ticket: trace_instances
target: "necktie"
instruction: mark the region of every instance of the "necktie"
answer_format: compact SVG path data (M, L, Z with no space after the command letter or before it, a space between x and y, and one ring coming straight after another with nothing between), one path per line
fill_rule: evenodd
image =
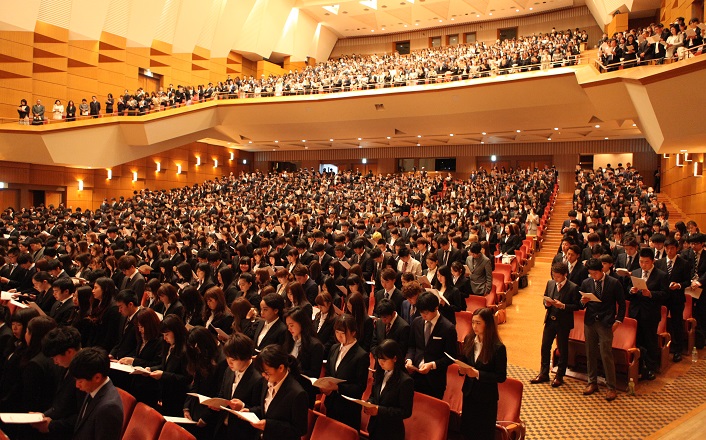
M84 401L80 414L78 421L79 422L85 417L85 413L86 413L88 405L89 405L93 398L90 394L87 394Z
M268 383L268 393L264 403L265 414L266 413L275 395L275 389L273 384L272 383Z
M12 276L12 274L14 271L17 265L15 264L11 264L10 267L10 272L8 276L8 277Z
M696 254L695 262L693 270L693 275L692 279L698 279L698 269L700 257L700 254Z
M425 341L425 347L428 343L428 341L431 335L432 325L431 321L425 321L424 335Z
M673 267L673 260L668 260L667 265L668 276L669 274L670 278L672 273Z
M602 296L602 281L596 281L595 284L595 294L600 300Z
M410 323L414 318L415 313L416 315L416 307L413 303L411 306L410 304L410 317L409 315Z
M403 262L402 273L406 273L407 266L407 262Z
M387 323L386 325L385 332L386 337L389 333L390 332L392 323Z
M448 265L448 259L449 251L445 251L444 256L444 265Z
M643 271L642 278L642 279L646 281L649 277L650 272L648 271Z
M627 268L629 271L632 265L632 263L633 257L632 256L628 256L627 264Z

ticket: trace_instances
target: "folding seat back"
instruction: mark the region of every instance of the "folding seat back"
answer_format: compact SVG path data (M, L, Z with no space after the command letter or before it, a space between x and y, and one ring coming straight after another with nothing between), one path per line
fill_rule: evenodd
M332 439L341 440L359 440L359 435L356 430L344 424L320 414L317 419L312 433L310 439L313 440L328 440Z
M162 430L159 436L158 440L197 440L194 436L183 428L175 423L171 422L166 422L162 428Z
M136 405L123 436L123 440L157 440L165 422L164 419L156 410L140 402Z
M487 301L484 296L471 295L465 300L467 307L466 311L471 314L477 310L481 308L488 307Z
M446 440L448 436L448 429L450 413L450 408L447 402L416 392L414 396L413 412L411 417L404 420L405 430L405 440Z
M124 433L127 427L137 402L134 396L120 388L117 388L119 394L121 398L123 406L123 412L124 416L123 421L122 432Z

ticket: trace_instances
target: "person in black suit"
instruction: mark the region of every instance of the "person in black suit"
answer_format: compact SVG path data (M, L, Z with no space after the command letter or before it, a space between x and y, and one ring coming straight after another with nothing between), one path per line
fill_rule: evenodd
M18 280L18 285L14 289L15 291L25 293L33 291L33 276L37 273L37 269L30 255L25 253L18 256L17 259L18 268L23 269L22 278ZM12 276L9 283L13 284Z
M120 331L117 343L110 352L111 359L117 360L127 356L135 351L137 346L137 334L135 331L135 323L134 318L136 314L140 309L138 301L134 293L130 290L123 290L118 293L115 298L115 302L118 306L118 310L121 316L119 328Z
M451 285L459 291L464 299L469 297L472 293L472 290L469 278L465 276L465 267L460 261L456 261L450 265L452 277Z
M360 265L362 272L362 276L365 281L371 281L373 266L373 261L370 254L365 247L366 241L362 239L356 239L352 242L351 247L353 254L348 263L352 266L356 264Z
M583 263L579 259L581 252L579 245L571 245L567 252L567 263L568 274L567 276L570 281L578 286L580 286L587 277L588 279L588 271Z
M567 265L561 261L552 265L552 274L553 280L549 280L545 288L543 301L546 309L541 349L541 365L539 375L530 381L533 384L549 381L551 350L554 339L556 339L559 352L559 356L557 373L552 383L553 387L561 386L567 368L569 333L574 326L573 312L578 310L580 306L580 295L577 285L567 279L568 271Z
M517 225L511 224L505 225L505 233L503 237L500 241L500 250L502 254L514 255L516 250L520 248L522 243L519 234L519 229Z
M61 368L60 379L50 408L43 412L43 419L41 423L31 425L41 433L48 434L49 438L57 440L69 440L72 436L81 404L86 395L76 387L76 380L68 370L70 363L81 348L81 336L78 330L73 327L66 326L56 328L49 331L42 341L42 350L43 354Z
M387 339L375 348L376 359L379 366L374 373L372 390L368 401L376 405L372 408L364 408L364 412L371 416L368 426L369 438L373 440L405 440L405 428L403 420L410 417L412 413L414 396L414 382L404 369L401 362L404 351L397 342L391 339Z
M310 304L314 303L319 291L318 286L309 276L309 271L308 267L301 264L297 264L292 271L296 281L301 284L302 287Z
M387 339L391 339L398 343L400 352L406 354L408 348L410 327L408 323L400 317L396 311L393 303L388 299L383 299L377 304L376 313L379 318L375 323L375 325L371 347L371 352L375 354L375 348L380 345ZM402 358L402 354L398 358L403 366Z
M285 320L288 330L287 338L283 347L285 351L293 356L297 359L299 370L301 374L312 378L317 378L320 376L324 357L324 345L316 338L311 319L311 312L304 308L294 307L285 312ZM307 378L300 376L299 381L309 396L309 408L313 409L318 391Z
M226 341L228 336L232 331L232 326L234 318L226 304L225 296L220 287L213 287L208 290L204 296L204 301L206 305L203 312L203 319L207 328L222 342ZM222 332L218 332L219 328Z
M28 348L21 354L20 365L22 383L21 384L22 394L21 401L15 402L19 407L21 412L42 412L50 408L59 379L59 372L52 359L44 355L42 351L42 340L47 333L56 327L56 322L49 316L37 316L29 321L25 336Z
M121 284L118 289L122 290L129 289L133 291L139 300L141 300L144 293L146 281L142 275L136 270L137 260L131 255L122 255L118 261L118 268L124 276Z
M0 377L2 377L6 357L12 349L14 349L13 343L14 339L11 324L11 319L9 309L0 303Z
M55 320L58 326L63 326L70 325L73 320L75 312L75 307L73 301L73 294L75 290L75 286L70 278L64 278L66 277L55 280L52 284L53 295L56 301L55 302L50 310L49 316Z
M638 289L634 286L630 288L628 297L630 301L629 316L637 320L637 329L636 344L642 353L641 359L643 367L643 379L653 380L660 365L660 360L657 331L658 326L661 319L661 305L668 299L669 291L669 281L666 273L654 267L654 251L649 248L642 248L639 254L640 269L632 272L632 276L646 281L647 289Z
M286 325L282 320L285 304L283 296L272 293L265 296L260 303L260 315L262 319L258 324L255 332L254 339L257 350L261 350L266 346L272 344L283 345L286 339L287 331Z
M157 381L159 387L158 397L161 402L160 412L166 416L183 416L184 403L189 384L193 377L188 373L187 368L186 348L187 332L184 324L177 315L168 315L161 323L161 334L164 339L160 364L151 368L150 378Z
M452 284L453 275L452 274L449 266L442 266L438 269L437 278L440 284L439 291L440 299L439 312L455 326L456 320L455 313L466 310L466 303L462 295Z
M670 350L673 354L673 362L680 362L682 359L682 354L685 344L685 336L683 320L683 313L686 300L684 289L690 285L691 270L688 261L678 254L678 242L670 237L665 240L666 257L655 262L655 267L668 274L669 288L669 294L666 303L670 313L669 327L669 331L672 337Z
M328 358L331 346L335 343L334 324L336 316L336 312L331 295L327 292L322 292L317 296L316 301L319 311L313 319L313 325L316 336L324 346L324 359Z
M20 255L20 250L16 246L7 250L7 264L0 269L0 288L4 291L8 291L12 289L18 289L19 286L24 277L26 270L21 267L18 262L18 258Z
M417 301L416 306L421 316L416 318L411 325L409 347L406 356L405 366L415 381L415 391L437 398L442 399L445 392L447 380L446 373L451 361L445 353L455 357L458 350L457 332L454 325L439 314L439 299L431 293L426 292L420 295Z
M581 292L592 293L602 301L598 302L591 301L585 295L581 299L582 308L585 308L584 328L588 370L588 384L582 394L587 395L594 394L598 390L597 379L597 358L600 353L604 368L607 386L606 400L611 401L618 397L615 390L616 384L615 366L612 349L613 333L622 322L625 316L625 301L623 289L619 281L605 274L600 260L592 258L587 261L586 266L589 272L589 278L584 281L580 287Z
M397 312L401 312L401 309L404 298L400 290L396 288L395 283L397 279L397 273L394 269L386 268L382 270L380 277L380 281L382 288L374 293L375 302L374 305L374 310L377 310L377 306L382 299L388 299L392 301Z
M346 313L351 315L354 319L357 325L357 333L356 337L361 348L369 353L372 342L374 326L374 320L369 316L368 311L367 302L360 293L354 292L349 295L346 299Z
M357 325L355 320L351 315L345 314L337 317L334 328L338 343L332 347L326 364L327 376L334 377L346 381L320 390L326 395L325 404L327 416L347 425L358 431L361 423L361 409L359 405L342 397L342 395L360 400L367 385L369 355L357 342Z
M23 301L34 301L42 310L45 314L49 314L53 305L56 301L51 290L51 286L54 280L54 278L46 271L39 271L34 274L32 282L34 289L26 295L21 295L20 298Z
M444 235L438 238L437 242L440 248L437 252L438 262L439 266L447 266L451 264L455 261L461 261L462 257L462 252L450 245L450 241L448 236Z
M92 117L93 118L98 118L100 114L101 106L101 102L97 101L96 96L92 96L92 100L89 105L89 113Z
M208 263L204 262L205 263L198 263L195 272L197 276L195 285L198 291L201 296L205 295L206 291L212 287L216 286L212 279L212 267Z
M403 319L411 326L411 325L415 318L421 316L416 306L419 296L425 291L417 281L412 281L403 286L402 293L405 298L402 305L400 316Z
M177 316L183 320L184 318L185 310L183 305L179 299L176 288L172 285L164 282L157 290L156 295L159 300L164 306L163 317L172 314ZM206 311L207 307L204 307L204 311Z
M625 252L618 255L614 265L615 269L624 269L631 273L639 268L639 256L638 251L639 245L634 238L626 238L623 242L623 247ZM621 273L616 272L620 277L620 281L623 286L625 294L629 288L629 275L621 271Z
M255 367L253 362L254 346L253 340L241 333L235 333L229 337L228 341L224 344L223 350L229 368L225 371L221 387L217 397L230 400L229 408L240 411L244 408L251 408L259 405L263 390L267 388L266 383L261 374ZM249 423L228 412L224 411L219 408L212 408L213 410L220 411L214 440L238 439L247 440L259 440L260 432Z
M465 338L459 359L471 368L459 368L459 374L464 375L464 382L462 387L463 401L460 431L464 434L465 438L483 440L491 440L495 438L494 433L497 416L499 394L498 389L498 383L505 382L507 375L507 357L506 348L499 338L493 312L490 308L480 308L473 313L472 324L473 332Z
M76 387L86 394L78 414L72 440L120 440L122 436L123 415L123 406L121 398L117 390L108 377L110 362L106 351L97 347L89 347L78 352L71 361L69 368L69 373L76 378Z
M296 358L285 353L281 346L269 345L262 350L255 360L256 367L260 370L267 381L267 387L263 387L259 406L248 408L260 418L259 422L252 423L252 426L261 431L263 440L298 440L307 433L308 421L307 394L299 384L296 378L299 374Z
M91 324L89 328L89 346L99 346L107 350L111 350L116 344L119 338L120 313L117 306L113 300L116 293L115 285L111 278L103 277L96 279L92 292L93 298L89 316L89 320Z

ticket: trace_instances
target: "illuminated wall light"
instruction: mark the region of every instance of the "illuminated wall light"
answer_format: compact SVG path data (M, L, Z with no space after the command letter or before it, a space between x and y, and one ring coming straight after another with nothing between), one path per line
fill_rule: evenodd
M231 161L234 160L235 157L234 152L231 152L230 155L230 159Z
M214 159L213 162L214 162L214 166L212 167L217 168L218 166L218 159Z
M491 155L491 162L496 162L497 160L497 156L495 155Z
M681 153L676 155L676 166L680 167L684 166L683 153Z
M112 178L112 169L107 169L107 180L111 180Z
M8 187L8 183L6 182L0 182L0 189L7 189Z
M670 154L665 153L664 155L663 153L663 158L666 159L668 159L670 156Z
M179 175L182 173L182 166L181 164L177 164L177 170L176 174Z
M161 162L156 162L156 171L158 174L161 170Z
M78 189L79 191L83 191L84 187L84 181L82 179L78 179Z
M684 153L684 161L687 162L692 162L693 160L693 158L691 154L689 153Z
M367 164L367 158L362 158L362 164Z
M247 159L243 159L242 162L243 165L247 165Z
M694 176L697 177L703 177L703 162L694 162Z
M133 171L132 174L132 182L137 182L138 178L138 173L137 171Z
M196 166L200 166L201 164L201 160L200 156L196 156L197 161L196 162Z

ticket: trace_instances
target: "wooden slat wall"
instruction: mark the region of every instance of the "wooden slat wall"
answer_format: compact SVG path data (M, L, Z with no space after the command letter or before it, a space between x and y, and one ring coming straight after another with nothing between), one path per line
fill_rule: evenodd
M661 192L665 193L675 202L688 218L697 222L703 228L706 223L706 211L704 208L706 205L706 179L703 177L695 177L693 174L693 163L696 162L704 162L706 155L702 153L689 155L694 162L688 162L682 167L676 167L676 154L671 154L669 158L661 158Z

